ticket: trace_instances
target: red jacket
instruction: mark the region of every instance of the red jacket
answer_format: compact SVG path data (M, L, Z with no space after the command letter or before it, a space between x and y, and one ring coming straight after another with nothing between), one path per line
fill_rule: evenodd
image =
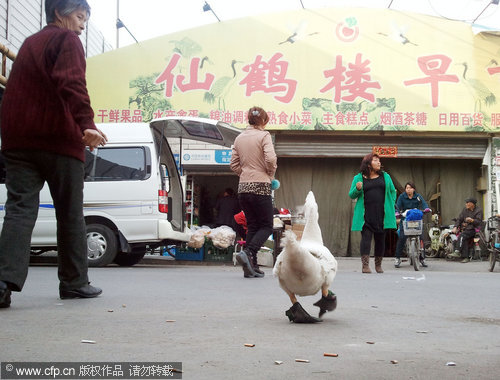
M84 162L85 147L82 141L83 131L87 129L96 129L93 119L94 115L87 92L85 75L86 65L82 44L77 34L73 31L52 25L48 25L39 32L27 38L23 44L14 62L3 98L0 118L2 151L14 149L37 149L74 157Z

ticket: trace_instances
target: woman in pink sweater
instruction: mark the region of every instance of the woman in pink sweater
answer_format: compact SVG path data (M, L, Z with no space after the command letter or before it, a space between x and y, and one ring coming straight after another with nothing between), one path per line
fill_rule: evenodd
M230 166L233 171L239 176L238 197L242 208L246 216L248 229L245 249L237 255L236 259L242 265L245 277L264 277L264 272L260 270L257 264L257 252L272 233L273 225L273 210L271 194L271 181L274 177L277 167L277 160L270 133L264 130L269 120L267 113L261 107L252 107L248 112L249 126L235 139Z

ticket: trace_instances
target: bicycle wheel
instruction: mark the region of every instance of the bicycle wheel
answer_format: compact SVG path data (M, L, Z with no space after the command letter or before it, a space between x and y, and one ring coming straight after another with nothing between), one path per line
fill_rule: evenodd
M412 238L410 235L406 240L404 251L404 253L408 260L409 265L412 266L413 255L412 254Z
M410 247L410 253L412 264L414 268L415 272L419 270L419 246L420 246L418 237L414 237L416 238L411 238Z
M491 273L494 269L497 259L497 251L494 247L489 249L489 270Z
M478 251L480 261L482 261L487 255L489 250L488 249L489 243L484 232L480 230L479 235L480 238L479 243L479 253Z

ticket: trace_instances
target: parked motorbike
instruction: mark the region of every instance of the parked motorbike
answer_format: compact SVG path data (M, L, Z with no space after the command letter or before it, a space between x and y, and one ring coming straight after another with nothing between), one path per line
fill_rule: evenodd
M430 240L427 244L426 251L427 256L433 258L445 258L454 251L454 242L457 241L457 236L451 232L454 226L453 224L449 225L439 225L439 218L438 214L433 214L431 218L433 225L429 230L428 235L429 233Z
M482 260L488 256L488 239L486 236L484 229L485 229L486 221L483 221L481 225L475 229L475 234L469 242L468 251L468 259L473 260ZM459 227L455 240L459 240L461 232L461 230ZM452 257L446 256L447 259L456 259L456 257ZM453 252L451 249L447 254L447 255Z

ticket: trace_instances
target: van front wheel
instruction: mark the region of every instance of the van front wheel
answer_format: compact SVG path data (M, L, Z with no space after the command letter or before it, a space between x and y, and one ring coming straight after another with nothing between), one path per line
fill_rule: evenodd
M113 262L117 253L117 240L115 235L109 227L99 224L90 224L86 226L87 240L88 262L90 267L96 267L105 266Z

